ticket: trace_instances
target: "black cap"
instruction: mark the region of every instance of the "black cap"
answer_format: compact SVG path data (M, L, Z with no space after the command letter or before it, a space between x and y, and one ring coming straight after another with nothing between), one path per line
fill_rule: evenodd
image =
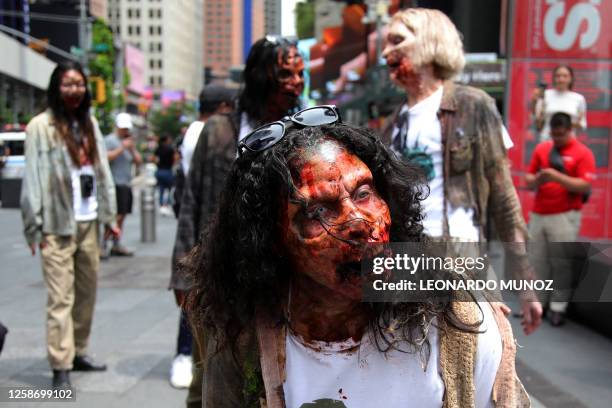
M199 100L201 104L205 102L206 103L219 103L224 102L231 103L234 98L236 97L237 91L236 89L232 89L218 84L210 84L205 87L200 94Z

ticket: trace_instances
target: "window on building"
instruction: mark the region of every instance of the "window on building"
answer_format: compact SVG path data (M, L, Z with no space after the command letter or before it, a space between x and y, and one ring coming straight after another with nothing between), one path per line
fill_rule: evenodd
M133 28L130 24L128 27L128 35L132 35L133 33Z
M149 9L149 17L152 18L154 17L154 11L153 9Z
M152 75L150 78L149 76L149 83L151 86L155 85L155 79Z
M128 9L127 12L127 14L128 18L132 18L133 14L133 10L132 9Z
M153 26L149 26L149 35L153 35L154 33L154 28Z
M159 26L157 28L157 33L158 35L162 35L162 28L163 27Z
M158 85L160 85L161 87L162 83L162 76L158 76Z
M152 69L154 68L154 60L149 60L149 68Z
M162 61L161 59L157 61L157 66L160 70L162 67Z
M162 50L162 43L158 43L157 46L158 53L159 52L163 51Z
M140 28L142 27L138 26L135 26L135 29L136 35L140 35L141 34L141 30Z
M136 18L140 18L140 9L136 9L135 12L135 16Z
M149 42L149 52L154 52L155 50L155 44L151 42L150 44Z
M157 17L160 18L162 17L162 11L163 10L159 9L157 11Z

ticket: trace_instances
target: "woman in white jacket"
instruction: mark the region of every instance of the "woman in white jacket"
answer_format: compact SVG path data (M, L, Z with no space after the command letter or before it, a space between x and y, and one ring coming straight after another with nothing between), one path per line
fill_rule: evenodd
M91 96L87 88L86 76L77 63L58 64L52 74L47 92L48 109L31 120L27 127L25 149L26 166L21 198L21 205L25 236L33 256L38 246L41 253L43 274L48 293L47 310L47 355L53 372L53 387L70 386L69 371L101 371L106 369L105 365L94 362L86 353L91 327L96 294L99 257L98 226L104 223L107 234L119 235L120 231L114 226L116 212L115 189L101 132L95 119L90 114Z

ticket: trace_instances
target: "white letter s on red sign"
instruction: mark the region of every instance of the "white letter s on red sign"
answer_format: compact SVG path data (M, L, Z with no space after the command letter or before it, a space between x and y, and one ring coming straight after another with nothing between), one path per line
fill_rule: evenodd
M562 51L570 49L577 39L582 21L586 19L587 25L587 30L580 34L579 45L580 49L586 49L592 46L597 40L599 36L601 27L601 18L598 10L595 5L599 5L601 0L592 0L588 3L582 3L576 4L570 9L563 27L560 33L555 30L556 22L565 15L565 5L564 1L554 0L546 0L547 4L551 5L544 18L544 37L549 47L555 50Z

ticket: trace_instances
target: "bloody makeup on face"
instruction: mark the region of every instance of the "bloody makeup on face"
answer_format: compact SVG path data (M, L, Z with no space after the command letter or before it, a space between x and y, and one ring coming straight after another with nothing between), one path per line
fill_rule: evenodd
M280 49L278 53L277 65L278 91L276 96L277 102L282 106L288 109L294 106L295 102L302 92L304 88L304 80L303 78L304 64L303 60L298 51L295 47L291 47L287 50Z
M68 70L63 75L60 82L60 93L67 108L72 111L78 108L83 100L86 92L86 84L85 79L77 70Z
M412 85L417 81L418 77L415 67L411 59L411 55L417 40L415 34L402 23L397 20L391 24L387 38L387 43L383 52L383 56L386 60L388 65L390 78L399 85L404 87L408 87Z
M333 140L325 139L312 148L301 152L301 157L292 163L292 174L297 191L295 200L289 199L283 212L281 220L281 240L290 260L293 273L301 274L347 298L361 300L362 280L360 276L361 259L375 254L368 253L367 244L388 242L391 220L388 206L375 189L372 173L360 159Z

